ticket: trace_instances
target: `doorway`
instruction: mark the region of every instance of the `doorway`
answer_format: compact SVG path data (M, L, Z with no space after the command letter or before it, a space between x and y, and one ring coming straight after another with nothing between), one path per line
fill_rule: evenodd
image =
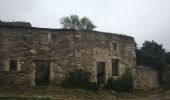
M106 78L105 73L105 62L97 62L97 83L100 84L105 84L105 76Z
M50 74L49 76L50 66L50 62L45 60L41 60L39 61L35 61L36 68L35 75L35 85L38 86L48 86L49 82L50 77L49 79Z

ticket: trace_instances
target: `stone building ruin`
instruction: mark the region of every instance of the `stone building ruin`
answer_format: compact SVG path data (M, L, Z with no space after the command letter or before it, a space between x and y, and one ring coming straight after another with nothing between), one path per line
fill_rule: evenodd
M99 83L106 83L110 77L117 77L121 76L127 66L132 68L136 66L136 53L135 55L136 44L133 37L123 35L108 33L93 31L82 31L63 29L49 29L45 28L25 27L21 27L1 26L0 29L0 84L10 84L34 86L40 81L46 80L44 81L49 85L55 82L61 82L64 78L66 73L77 68L85 69L92 73L91 81Z
M160 84L159 79L159 75L158 70L152 68L148 66L139 66L135 68L133 77L134 81L134 88L138 90L148 90L156 88L160 87L159 86L159 82Z

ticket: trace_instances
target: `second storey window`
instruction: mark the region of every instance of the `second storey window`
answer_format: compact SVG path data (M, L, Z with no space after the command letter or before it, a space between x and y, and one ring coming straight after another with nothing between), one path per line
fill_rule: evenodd
M113 43L113 50L116 51L117 51L118 47L117 43Z
M51 42L52 41L51 38L51 33L47 32L42 32L42 34L40 34L41 38L41 42Z

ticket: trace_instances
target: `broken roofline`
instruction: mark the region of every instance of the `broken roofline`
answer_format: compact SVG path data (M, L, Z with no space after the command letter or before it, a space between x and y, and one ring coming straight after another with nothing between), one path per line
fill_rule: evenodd
M113 35L123 38L131 40L135 41L134 40L134 38L130 36L116 33L105 32L93 30L89 31L90 30L82 30L68 29L61 29L47 28L34 27L30 27L18 26L0 26L1 29L1 27L8 28L15 28L24 29L28 29L43 30L53 31L66 32L82 32L89 33L104 34Z

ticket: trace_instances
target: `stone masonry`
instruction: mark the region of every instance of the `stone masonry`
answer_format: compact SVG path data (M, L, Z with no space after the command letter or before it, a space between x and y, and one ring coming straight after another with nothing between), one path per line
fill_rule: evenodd
M139 90L141 89L146 90L155 89L153 88L158 88L159 86L159 75L157 70L155 69L153 69L147 66L139 66L135 68L134 72L135 72L133 76L134 76L134 85L135 89Z
M34 86L36 83L36 76L38 72L36 71L39 66L43 64L37 62L49 62L45 64L49 69L47 75L49 72L49 86L53 83L57 83L61 82L64 78L67 72L73 70L77 68L85 69L92 73L91 82L99 82L106 83L111 76L116 78L121 76L124 71L126 67L132 68L136 66L136 55L135 51L136 47L136 44L133 37L117 34L108 33L93 31L82 31L63 29L49 29L45 28L25 27L17 27L1 26L0 29L0 84L14 84L19 85Z

